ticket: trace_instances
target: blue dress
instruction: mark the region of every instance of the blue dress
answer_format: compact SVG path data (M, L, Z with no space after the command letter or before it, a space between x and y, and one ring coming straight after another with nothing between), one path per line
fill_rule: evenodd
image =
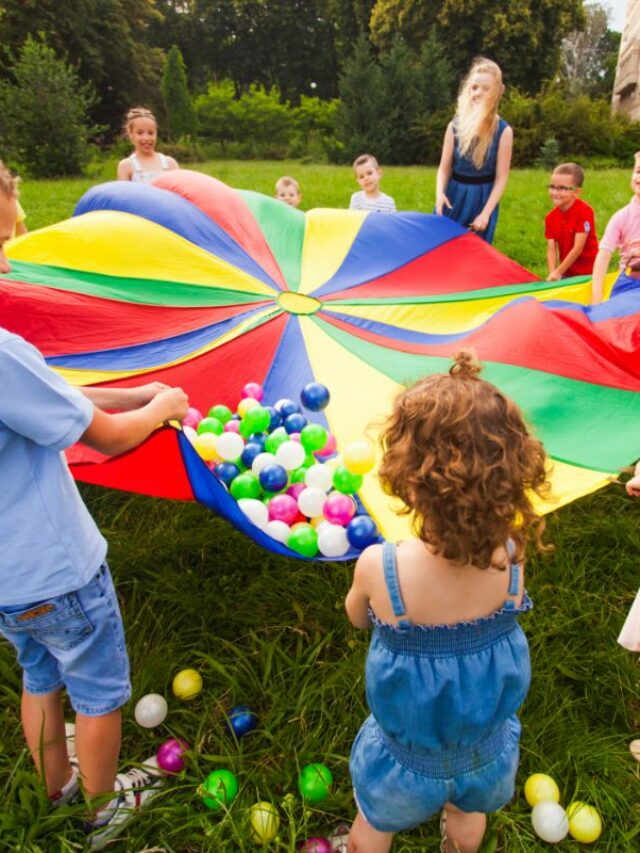
M467 228L482 210L492 191L495 180L497 157L500 138L509 124L500 118L484 164L479 170L472 160L461 155L454 125L454 154L452 174L445 190L445 194L452 205L451 209L444 207L443 214ZM487 242L492 243L497 222L498 204L490 217L488 228L483 232L475 232Z
M399 832L424 823L448 802L467 812L495 812L513 797L519 754L520 723L516 715L526 695L530 681L530 661L527 641L516 619L533 606L526 593L519 608L511 598L490 616L448 626L415 625L403 618L396 626L382 622L371 612L374 627L366 664L367 699L371 714L358 733L351 752L350 768L357 805L369 823L381 832ZM395 544L386 542L382 549L385 577L394 613L399 617L405 614L397 572ZM508 595L517 596L519 586L519 566L512 564Z

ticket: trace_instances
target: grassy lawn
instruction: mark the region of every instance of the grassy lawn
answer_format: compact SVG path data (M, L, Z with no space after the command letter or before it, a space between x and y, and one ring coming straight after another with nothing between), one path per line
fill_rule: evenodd
M122 604L131 661L134 698L124 710L123 765L146 759L169 735L184 738L191 748L186 772L170 782L112 850L139 853L146 849L182 852L255 850L246 827L246 810L257 800L272 800L281 815L280 834L269 849L292 852L305 836L327 834L336 823L354 816L348 770L349 745L365 715L363 665L369 636L350 627L341 608L353 568L349 565L313 565L269 555L199 505L173 503L86 487L81 491L110 544L110 562ZM628 755L628 741L640 732L639 660L616 645L616 638L639 583L640 507L616 484L549 517L547 539L555 544L554 554L529 561L527 584L536 608L522 621L532 646L533 684L522 715L523 733L518 793L510 807L492 817L484 851L544 851L548 847L535 841L521 787L530 772L549 772L557 779L565 806L574 797L594 803L604 816L605 830L594 850L624 853L640 849L639 767ZM25 853L58 853L82 849L81 806L51 811L21 741L19 718L20 675L8 646L0 643L0 849ZM544 274L545 246L541 219L548 208L546 172L513 171L498 223L496 246L534 272ZM346 205L356 184L347 168L291 163L251 163L231 161L195 166L235 186L271 193L277 176L290 173L301 181L305 207ZM116 173L110 162L89 180L23 182L22 199L31 229L69 216L85 188ZM382 186L402 209L432 210L436 171L422 168L387 168ZM614 170L588 174L584 198L595 206L599 234L611 213L629 200L628 171ZM226 816L218 816L202 808L195 789L207 772L222 767L230 768L240 780L240 795ZM331 767L335 781L332 797L317 807L305 807L296 791L299 767L321 760ZM135 701L147 692L162 692L170 702L168 719L157 732L139 728L132 717ZM239 702L251 705L260 715L260 728L238 743L225 732L223 712ZM198 667L204 678L204 692L190 703L180 702L170 693L173 674L185 667ZM437 823L397 837L394 852L439 850ZM581 845L565 840L561 849L577 853Z

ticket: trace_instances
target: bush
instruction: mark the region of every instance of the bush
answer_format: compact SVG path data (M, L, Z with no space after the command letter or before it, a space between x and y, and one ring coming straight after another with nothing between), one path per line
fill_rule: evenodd
M96 99L91 87L81 83L75 69L57 57L53 49L44 42L29 36L22 46L12 69L12 81L0 81L0 114L2 118L0 141L6 159L34 177L54 177L81 174L91 155L88 141L100 128L90 126L88 114Z
M167 122L168 135L170 140L174 141L183 137L195 136L196 130L196 114L188 90L186 70L182 54L178 47L174 45L169 52L167 56L161 83L161 87Z
M537 167L552 170L561 162L560 149L557 139L553 136L549 136L543 143L540 150L539 155L535 162Z

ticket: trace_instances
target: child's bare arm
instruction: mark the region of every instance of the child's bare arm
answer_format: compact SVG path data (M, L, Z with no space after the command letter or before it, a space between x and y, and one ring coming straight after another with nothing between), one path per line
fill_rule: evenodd
M371 546L363 551L356 563L352 585L345 600L345 608L349 619L356 628L367 628L371 626L371 622L368 611L369 605L369 596L368 587L371 575L379 563L380 546Z
M450 123L447 128L444 139L440 162L437 173L436 184L436 203L435 207L437 215L442 215L445 206L450 209L452 206L445 194L445 190L452 173L453 165L455 143L452 124Z
M578 258L584 249L587 239L587 234L583 232L581 233L576 233L574 240L574 244L572 248L563 260L553 270L547 280L559 280Z
M131 162L129 158L124 158L126 159L121 160L117 168L117 179L119 180L130 181L132 177L133 172Z
M606 249L600 248L595 260L592 277L592 298L591 300L593 305L599 304L602 300L603 295L604 281L610 262L612 252Z
M640 496L640 461L635 465L634 476L625 484L627 493L631 496Z
M547 239L547 262L548 272L550 276L555 269L557 264L557 249L555 240L551 239Z
M94 387L89 386L78 389L98 408L104 410L110 410L131 411L145 405L161 392L170 389L168 385L158 382L154 382L143 385L127 388Z

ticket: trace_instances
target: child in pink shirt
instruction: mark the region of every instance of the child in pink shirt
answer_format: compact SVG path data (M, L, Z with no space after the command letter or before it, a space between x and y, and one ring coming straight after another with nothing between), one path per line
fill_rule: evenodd
M592 286L592 304L598 304L602 299L604 279L607 272L612 253L618 248L620 252L620 272L613 289L612 296L636 288L640 288L640 150L634 155L635 163L631 178L631 185L634 195L629 204L614 214L607 225L604 235L600 242L600 248L594 264Z

